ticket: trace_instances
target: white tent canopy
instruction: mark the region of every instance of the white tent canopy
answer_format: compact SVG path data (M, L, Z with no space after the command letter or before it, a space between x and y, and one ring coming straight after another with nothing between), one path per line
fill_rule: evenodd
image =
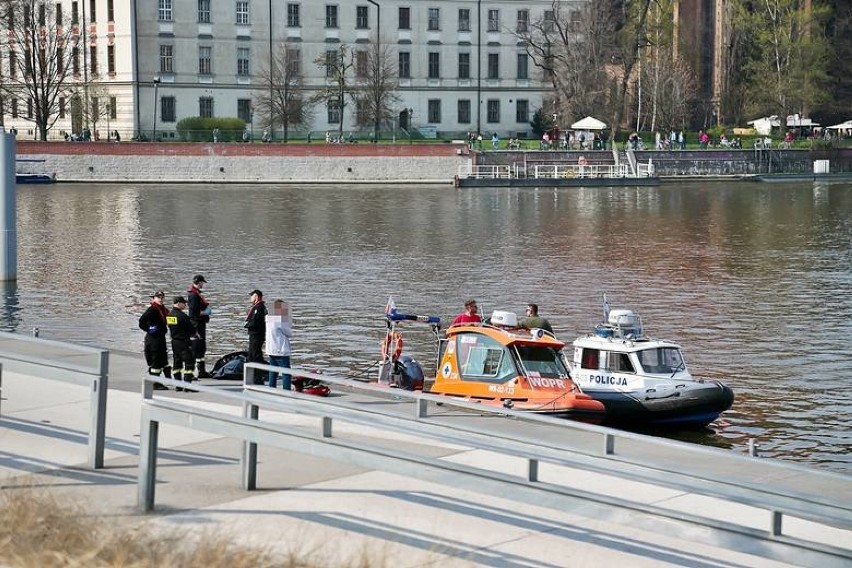
M607 126L605 123L591 116L587 116L579 121L572 124L571 128L575 130L585 130L589 131L596 130L604 130Z
M842 123L827 127L828 129L845 130L852 130L852 120L848 120Z

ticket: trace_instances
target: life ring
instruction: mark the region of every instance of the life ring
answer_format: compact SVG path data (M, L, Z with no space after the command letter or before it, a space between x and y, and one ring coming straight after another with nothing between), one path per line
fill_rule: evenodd
M386 360L389 358L396 361L400 356L403 349L403 339L400 332L395 332L392 334L387 334L384 340L381 344L381 354L382 360Z

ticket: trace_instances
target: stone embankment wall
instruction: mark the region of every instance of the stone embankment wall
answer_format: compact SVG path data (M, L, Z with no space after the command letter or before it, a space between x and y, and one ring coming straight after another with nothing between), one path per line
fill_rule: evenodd
M19 163L19 170L29 173L55 174L57 180L63 182L157 182L272 183L451 183L460 166L469 162L465 146L454 144L405 145L341 144L315 144L165 143L63 142L18 142L16 146L17 158L29 161Z

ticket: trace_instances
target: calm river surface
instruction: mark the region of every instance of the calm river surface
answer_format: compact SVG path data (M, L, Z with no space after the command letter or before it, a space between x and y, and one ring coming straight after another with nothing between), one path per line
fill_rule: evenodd
M184 292L193 274L204 273L209 283L205 289L214 311L209 330L209 354L215 357L247 345L242 324L252 288L261 288L269 301L279 296L292 303L296 329L294 364L331 371L362 371L377 359L383 308L391 294L400 310L452 318L468 296L478 298L481 308L522 311L527 301L537 302L565 341L590 331L601 316L601 294L607 292L611 306L638 310L650 335L680 341L693 374L726 381L737 393L734 408L703 432L674 434L680 438L745 452L748 438L756 438L764 454L852 474L852 419L852 212L852 184L755 184L732 182L674 185L651 188L482 189L458 190L447 187L295 187L212 185L88 185L22 186L18 187L18 282L3 289L2 328L26 334L39 327L43 336L139 353L143 337L135 322L153 290L164 287L169 297ZM407 341L431 372L427 335L410 332Z

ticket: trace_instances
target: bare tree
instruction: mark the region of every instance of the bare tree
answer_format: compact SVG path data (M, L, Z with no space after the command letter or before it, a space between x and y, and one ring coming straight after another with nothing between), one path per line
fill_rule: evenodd
M692 104L697 94L697 81L691 67L682 59L673 57L671 48L665 47L649 52L649 58L644 59L641 67L642 83L645 87L641 94L643 99L641 106L647 114L639 118L643 125L647 119L651 131L663 128L676 129L685 129L689 122L692 110Z
M314 104L322 102L329 108L334 108L338 113L338 138L343 138L343 130L346 102L347 97L357 101L357 88L354 84L350 83L349 74L355 64L352 54L351 49L342 43L336 50L330 50L318 58L314 62L316 66L326 71L326 85L308 99Z
M355 57L356 83L358 87L357 102L357 120L360 125L373 124L373 140L378 141L381 124L393 123L393 109L400 100L396 93L398 87L396 66L393 60L393 54L389 46L380 44L375 40L369 49L362 51L357 51Z
M9 72L0 87L4 95L19 100L27 100L28 109L25 118L35 123L40 140L47 140L48 131L60 117L60 106L73 91L72 78L80 72L79 53L81 42L79 25L75 22L62 21L63 14L56 11L59 4L37 0L11 0L3 4L0 22L5 31L0 38L9 62Z
M280 44L273 56L259 72L259 76L269 88L255 97L256 107L263 116L264 124L270 131L270 137L274 136L275 125L280 124L283 129L283 140L288 141L290 127L301 127L310 120L311 116L308 108L304 103L305 90L301 65L301 51L286 44Z

